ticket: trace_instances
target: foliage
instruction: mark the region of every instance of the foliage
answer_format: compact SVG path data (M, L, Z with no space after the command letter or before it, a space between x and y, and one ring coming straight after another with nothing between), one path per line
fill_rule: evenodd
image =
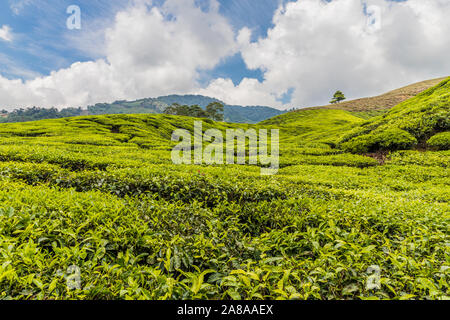
M333 98L330 102L331 104L335 104L340 102L346 100L346 98L344 94L340 91L336 91L334 95L333 94Z
M215 102L213 103L211 103L206 106L206 113L207 117L215 121L224 121L224 107L221 103Z
M26 109L20 109L9 113L5 110L1 111L0 123L4 122L11 123L49 119L53 119L86 115L129 114L161 114L169 107L174 104L183 105L196 105L205 110L208 105L217 106L224 103L216 99L198 95L172 95L156 98L146 98L133 101L116 101L112 103L99 103L87 107L87 111L79 108L66 108L59 110L52 108L48 109L35 107ZM223 114L223 120L220 115L215 121L225 121L233 123L256 123L277 115L283 114L283 111L269 107L259 106L251 106L249 107L225 105L223 109L218 108L214 114Z
M415 145L418 141L410 134L403 130L395 128L389 128L383 131L374 131L369 134L363 136L359 136L341 144L341 146L344 150L355 153L365 153L379 151L409 149Z
M448 132L443 132L434 136L430 138L427 142L428 145L439 150L449 150L450 148L450 132L446 131Z
M83 114L83 110L80 108L67 108L60 111L55 108L45 109L47 108L41 108L34 107L26 109L21 108L8 113L5 112L6 117L0 118L0 122L8 123L32 121L44 119L54 119L67 117L78 116Z
M344 110L307 110L285 114L257 125L241 125L203 120L203 130L238 128L280 128L280 171L276 176L261 176L258 166L243 165L203 166L172 165L170 154L172 148L171 133L178 128L193 131L194 118L165 115L115 115L89 116L0 125L0 299L315 299L449 299L449 177L449 151L396 151L388 153L383 166L368 156L351 154L335 145L347 135L346 144L367 135L387 148L415 139L420 142L420 136L406 128L376 126ZM427 111L417 113L425 118L420 128L436 127L441 109L437 103L434 115ZM374 265L381 271L375 286L369 286ZM74 270L79 272L79 282L73 283ZM400 121L388 113L387 120Z
M437 86L430 89L409 100L402 103L383 115L369 120L357 127L352 131L345 135L339 142L340 147L347 151L356 152L363 152L381 150L395 150L408 149L417 144L422 145L435 134L448 131L450 127L450 78L442 82Z
M190 106L186 105L180 105L175 103L171 106L167 107L164 111L165 114L183 116L187 116L201 118L208 118L212 120L219 121L223 121L224 117L223 113L224 109L223 105L217 102L213 102L206 106L205 110L200 107L201 106L195 105Z

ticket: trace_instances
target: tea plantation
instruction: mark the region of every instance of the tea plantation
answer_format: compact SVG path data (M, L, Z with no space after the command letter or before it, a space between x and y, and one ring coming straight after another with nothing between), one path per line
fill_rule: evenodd
M255 125L227 124L204 120L202 129L253 128L280 128L280 170L276 176L261 176L259 166L217 165L213 166L173 165L171 159L173 129L182 128L193 131L195 118L161 115L105 115L0 125L0 299L449 299L450 254L449 209L450 189L449 150L450 78L439 85L377 117L367 119L343 110L316 109L288 113Z

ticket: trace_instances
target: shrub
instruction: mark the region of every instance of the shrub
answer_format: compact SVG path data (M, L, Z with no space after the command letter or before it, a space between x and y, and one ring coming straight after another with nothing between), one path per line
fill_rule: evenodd
M356 153L362 153L373 152L379 150L390 151L408 149L415 145L417 143L417 139L404 130L393 128L388 129L388 130L373 132L367 135L359 136L352 139L347 142L341 144L341 148L346 151Z
M439 134L435 135L427 141L427 144L431 147L440 150L449 150L450 146L450 132L444 132Z
M388 151L407 149L412 147L419 142L424 142L431 136L437 132L449 131L450 127L449 107L450 101L450 79L447 79L439 85L424 92L415 97L404 102L398 105L382 116L367 121L351 131L343 135L337 144L345 150L357 153L372 152L380 150L390 150Z

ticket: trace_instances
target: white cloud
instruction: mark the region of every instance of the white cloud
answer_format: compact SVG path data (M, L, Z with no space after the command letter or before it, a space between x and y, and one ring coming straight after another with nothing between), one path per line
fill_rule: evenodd
M96 45L102 50L96 55L100 59L89 62L79 62L66 69L56 71L47 76L26 81L10 80L0 76L0 106L12 108L22 106L83 106L99 102L108 102L119 99L131 99L175 93L199 93L216 97L230 104L283 106L280 100L286 92L292 92L292 102L289 106L309 106L327 103L335 90L342 90L349 98L373 95L413 82L449 74L450 30L450 0L409 0L403 3L381 0L334 0L328 3L322 0L301 0L280 6L273 18L273 26L265 37L251 43L252 32L245 28L236 35L225 18L219 14L217 0L212 0L208 10L196 7L197 0L167 0L162 7L150 7L151 0L135 0L134 4L118 13L113 24L105 32L103 41L91 41L84 50L93 51ZM263 80L244 78L237 87L230 79L215 79L204 89L197 81L202 71L213 69L219 62L237 52L241 53L249 69L260 69L263 73ZM369 7L376 20L369 23L366 11ZM93 34L91 39L99 39L98 34Z
M98 102L109 102L118 99L130 99L174 93L186 93L198 88L197 80L200 70L212 69L224 58L236 52L235 35L230 25L218 12L217 2L213 0L208 12L196 7L194 0L179 1L175 0L167 0L162 7L149 8L144 1L138 1L129 8L118 13L113 26L105 31L105 58L90 62L77 62L69 68L53 72L48 76L26 81L10 80L0 76L0 105L11 108L19 106L84 106Z
M269 88L256 79L246 78L243 79L238 86L234 86L232 79L226 79L220 78L211 82L207 88L198 90L196 93L217 98L231 105L245 105L252 106L261 105L266 106L268 105L276 107L282 107L282 103L276 99L282 97L275 92L271 92Z
M260 69L264 71L264 82L248 85L247 79L237 86L231 86L229 81L223 80L214 81L203 93L217 94L218 98L228 99L234 96L239 97L242 103L250 103L256 99L260 105L264 102L264 98L258 99L263 91L278 96L290 88L294 88L291 106L309 106L327 103L335 90L341 89L350 97L359 97L377 94L413 82L450 74L450 60L447 55L450 50L450 39L447 35L450 31L450 0L409 0L405 2L395 2L380 0L367 1L345 0L334 0L330 3L320 0L303 0L288 3L277 11L273 20L274 27L268 32L268 36L253 43L250 42L251 34L249 30L243 29L238 38L244 59L249 69ZM365 12L365 8L377 5L380 21L368 23L368 17ZM273 106L273 99L267 99Z
M8 25L3 25L0 29L0 39L5 41L10 42L13 40L13 35L11 29Z

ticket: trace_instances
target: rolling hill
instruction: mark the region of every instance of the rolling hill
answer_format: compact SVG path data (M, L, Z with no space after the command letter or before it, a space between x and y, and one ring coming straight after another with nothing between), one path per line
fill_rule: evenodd
M372 112L388 110L404 101L409 99L434 86L435 86L447 78L445 77L420 82L409 85L386 93L378 96L346 101L336 104L327 105L325 106L313 107L313 109L319 108L344 110L354 112Z
M111 114L123 114L162 113L166 107L176 103L183 105L198 105L204 108L211 102L220 102L225 105L224 115L227 122L236 123L257 123L277 116L286 113L270 107L258 106L246 106L226 105L218 99L197 95L170 95L156 98L150 98L133 101L119 101L109 104L98 104L88 107L88 114L92 115ZM343 110L351 112L358 117L367 119L384 113L395 106L438 84L446 78L438 78L424 81L406 86L375 97L371 97L342 102L337 104L300 109L293 112L302 112L306 110L323 109Z
M223 103L217 99L199 95L170 95L156 98L146 98L133 101L128 101L124 100L111 103L99 103L89 107L85 110L78 108L68 108L60 110L54 109L31 108L25 110L21 109L11 113L2 113L0 119L0 123L17 122L22 122L46 119L53 119L76 116L85 115L124 114L158 114L163 113L166 108L174 103L185 105L198 105L204 108L210 103L215 102ZM303 112L306 110L325 109L342 110L348 111L360 118L367 119L384 114L392 107L410 98L439 83L444 78L424 81L401 88L376 97L366 98L343 102L338 104L318 107L307 108L296 110ZM245 107L236 105L228 105L224 104L224 118L226 122L235 123L249 123L254 124L287 112L264 106L249 106Z
M417 92L421 92L409 99L385 111L380 116L373 116L368 119L360 116L360 112L353 112L355 107L350 101L346 108L343 104L333 105L334 109L330 107L320 107L297 110L263 121L259 125L272 125L281 127L290 132L284 139L290 143L303 139L309 140L313 138L318 142L341 148L346 151L357 153L366 153L380 151L389 151L401 149L421 148L448 149L449 144L448 133L450 129L450 78L445 78L429 89L421 91L437 80L427 81L406 87L376 98L367 98L371 101L379 103L388 97L405 97Z
M419 141L448 141L448 128L450 79L393 108L384 115L366 120L346 110L314 109L286 113L257 124L234 124L203 119L203 129L280 129L280 167L277 175L261 176L261 164L175 165L170 154L176 144L171 138L175 129L183 128L192 133L197 118L152 114L82 116L22 123L0 124L0 299L72 300L77 299L108 300L155 300L230 299L241 300L298 299L305 300L390 299L401 300L448 299L450 197L448 183L450 176L449 148L412 150L415 145L395 146L382 166L376 159L352 152L369 151L378 137L390 137L393 129L395 138L407 134ZM74 274L73 270L78 270L81 280L69 289L67 279ZM366 286L374 270L380 270L382 277L371 287ZM367 141L371 147L366 150L348 148L346 144L365 147ZM398 146L409 150L394 151Z
M446 136L448 140L448 131L450 131L450 78L447 78L438 85L421 93L415 97L405 101L391 109L390 111L382 116L371 119L360 126L347 135L340 141L340 145L344 150L362 153L383 150L391 151L401 149L407 149L418 146L424 148L429 147L448 148L450 141L442 141Z

